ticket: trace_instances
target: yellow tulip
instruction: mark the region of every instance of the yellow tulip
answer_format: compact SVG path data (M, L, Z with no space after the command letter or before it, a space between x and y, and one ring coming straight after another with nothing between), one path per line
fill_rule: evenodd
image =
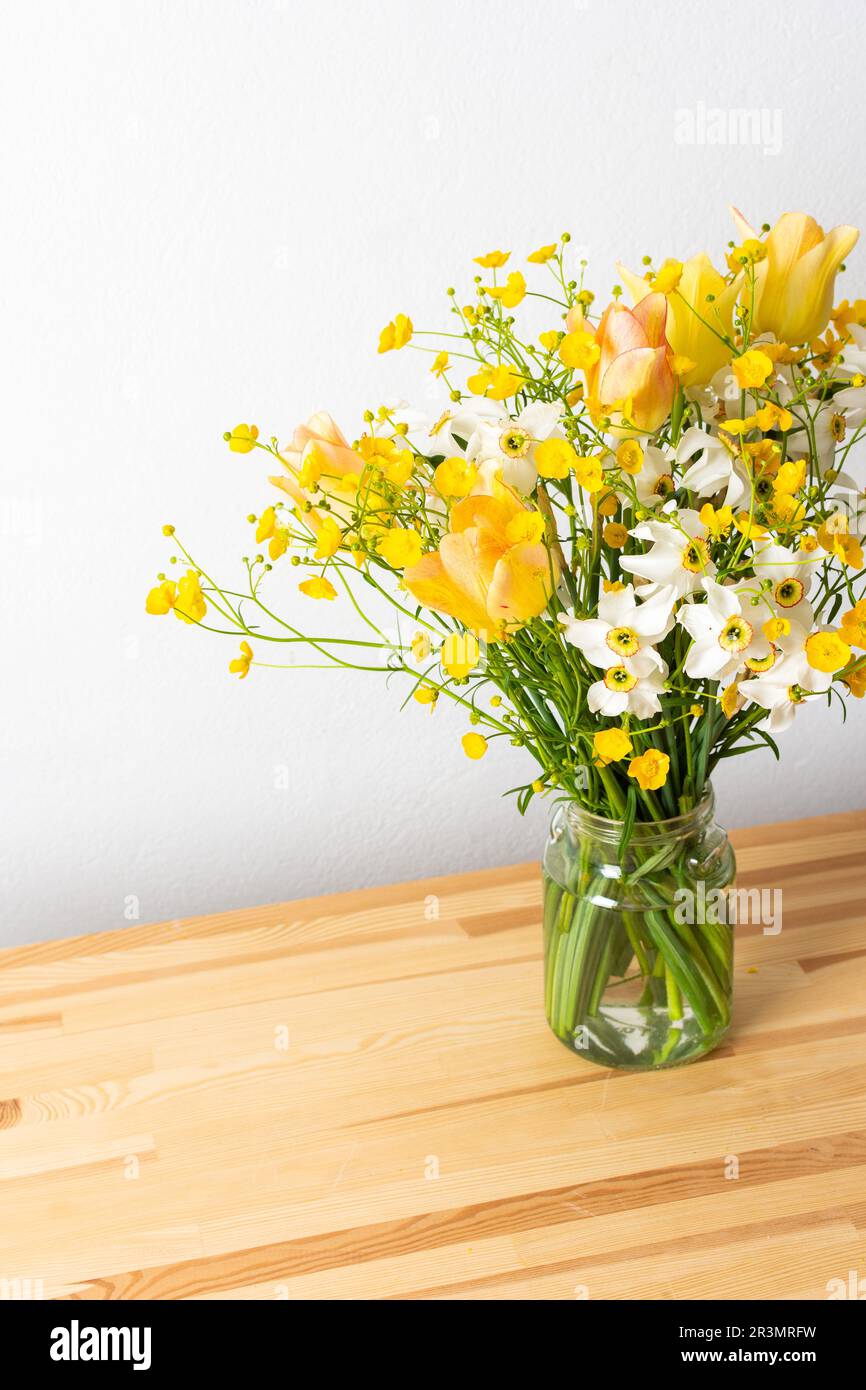
M755 334L771 333L780 341L793 346L815 340L827 325L831 315L836 272L859 238L859 231L852 226L840 225L826 234L814 218L803 213L788 212L781 216L765 238L766 257L755 266L755 300L752 330ZM758 236L737 210L731 210L742 239Z
M496 639L506 628L520 625L543 612L558 581L560 568L557 550L551 550L539 539L527 539L523 526L513 524L533 514L510 489L497 482L494 495L473 495L455 504L450 513L450 530L441 540L438 550L426 553L417 564L403 573L406 587L420 603L458 619L469 630Z
M733 311L740 286L739 280L728 285L704 251L683 263L677 282L672 275L653 285L618 263L617 268L636 305L652 292L668 285L664 290L668 304L667 338L677 358L687 359L691 365L680 375L681 382L685 387L708 384L713 375L730 359L730 349L722 339L732 335ZM715 296L711 302L707 302L707 295Z

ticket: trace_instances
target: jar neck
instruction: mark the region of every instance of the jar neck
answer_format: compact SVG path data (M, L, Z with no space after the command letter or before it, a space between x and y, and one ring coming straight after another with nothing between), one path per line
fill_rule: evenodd
M676 842L695 835L712 823L715 809L715 800L712 788L708 783L700 802L689 811L678 816L655 821L634 823L630 839L630 843L659 845ZM589 812L577 802L569 802L557 812L557 816L563 815L570 832L575 838L588 839L615 846L619 844L624 824L623 820L614 820Z

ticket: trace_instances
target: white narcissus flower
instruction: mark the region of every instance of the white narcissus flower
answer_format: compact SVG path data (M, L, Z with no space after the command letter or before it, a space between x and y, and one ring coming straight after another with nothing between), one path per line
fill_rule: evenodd
M633 478L635 489L639 503L648 508L655 508L667 502L675 490L673 473L674 451L667 446L651 446L645 446L642 468Z
M767 600L778 610L803 625L797 609L808 600L818 558L814 554L799 550L795 551L774 542L762 547L754 556L753 567L756 578L760 581L769 581L771 586L766 592Z
M695 679L728 680L746 663L762 663L773 657L773 648L756 621L765 608L752 609L747 599L744 612L743 598L734 588L721 585L714 580L704 578L701 583L707 598L705 603L691 602L682 606L676 618L694 640L685 660L685 674Z
M710 558L705 527L696 511L688 509L670 511L667 507L664 513L670 520L650 520L641 523L630 532L635 539L653 541L652 548L644 555L621 555L620 569L652 582L646 591L648 596L669 585L674 587L677 598L698 590L702 577L714 577L716 569Z
M748 488L748 478L741 462L722 439L695 426L686 431L677 446L676 458L681 467L694 455L699 453L699 457L684 470L682 485L699 496L711 496L725 488L723 505L733 507L737 505Z
M639 719L647 718L661 710L659 697L664 691L664 685L668 672L668 666L653 648L644 648L605 671L603 678L589 687L587 700L590 711L610 717L620 716L627 711Z
M638 603L632 584L621 589L606 592L598 599L598 617L584 620L560 613L559 620L563 627L565 640L581 650L592 665L607 668L621 660L633 657L646 648L651 648L665 637L673 625L672 614L676 593L672 586L660 590L644 603Z
M740 683L738 693L769 711L767 728L770 733L780 732L790 725L798 708L810 694L827 693L833 678L832 674L819 671L810 666L801 641L797 650L787 655L764 674Z
M561 404L536 401L524 408L515 419L503 407L498 405L498 413L479 420L467 440L466 457L477 465L479 473L478 490L490 491L495 477L499 476L507 485L528 496L536 486L538 474L534 458L535 446L550 437L559 422L562 412Z

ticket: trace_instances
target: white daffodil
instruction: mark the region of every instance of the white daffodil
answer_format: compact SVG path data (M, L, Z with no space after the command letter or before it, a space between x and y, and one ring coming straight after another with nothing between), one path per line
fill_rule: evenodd
M535 401L523 409L516 418L512 418L504 407L497 403L497 413L478 420L466 443L466 457L477 465L479 474L478 490L490 491L495 476L525 495L531 495L536 485L538 474L534 458L535 446L550 437L562 416L561 404Z
M695 425L685 432L677 447L676 460L681 467L697 453L697 458L684 470L682 485L699 496L711 496L725 488L723 506L736 506L748 488L748 478L742 463L727 443L720 437L708 433Z
M718 584L715 580L704 578L701 583L706 596L706 603L691 602L682 606L677 615L677 620L694 640L684 663L686 674L696 679L728 680L745 664L756 663L751 669L761 669L766 661L773 656L772 645L755 622L755 613L747 602L748 616L744 609L742 597L734 588Z
M771 543L762 547L754 556L753 567L756 578L760 581L769 582L766 592L767 601L786 617L796 618L798 625L803 625L797 613L801 605L806 605L812 585L815 569L818 562L814 554L800 550L796 552L777 543Z
M852 340L843 347L836 370L841 375L866 378L866 329L854 323L847 325L847 331Z
M620 559L620 569L652 582L646 591L649 598L661 588L673 585L677 598L697 590L703 577L713 577L717 571L710 558L705 527L696 511L690 509L670 510L669 503L663 514L670 520L649 520L641 523L630 532L634 538L653 542L652 548L644 555L623 555Z
M673 464L675 457L674 451L666 446L647 446L644 450L643 464L640 470L633 478L637 497L641 504L648 508L654 508L662 505L668 501L675 489Z
M581 650L592 665L607 668L617 661L632 658L661 641L673 626L672 610L677 594L672 586L662 589L645 602L638 602L632 584L620 590L606 592L598 601L598 618L581 619L561 613L559 619L563 627L565 640Z
M801 645L799 649L787 655L764 674L740 683L738 693L769 711L767 728L770 733L780 732L790 725L798 708L812 694L826 693L833 679L832 674L817 671L809 665L805 651Z
M463 453L468 439L486 418L498 420L503 412L500 403L479 398L455 409L446 409L433 421L428 414L410 407L406 401L385 402L393 422L408 425L407 442L425 457L452 456Z
M642 720L661 710L659 696L663 693L668 671L667 665L654 649L648 647L606 669L603 678L590 686L587 695L589 710L614 718L627 712Z

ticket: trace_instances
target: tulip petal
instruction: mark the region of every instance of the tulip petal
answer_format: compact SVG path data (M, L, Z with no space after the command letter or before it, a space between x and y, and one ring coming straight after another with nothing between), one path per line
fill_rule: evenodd
M447 571L440 552L429 552L417 564L404 572L404 581L407 588L420 603L456 618L469 628L477 632L483 631L491 624L479 585L473 586L474 592L467 593ZM443 544L449 539L462 545L466 544L465 535L461 537L444 537Z

